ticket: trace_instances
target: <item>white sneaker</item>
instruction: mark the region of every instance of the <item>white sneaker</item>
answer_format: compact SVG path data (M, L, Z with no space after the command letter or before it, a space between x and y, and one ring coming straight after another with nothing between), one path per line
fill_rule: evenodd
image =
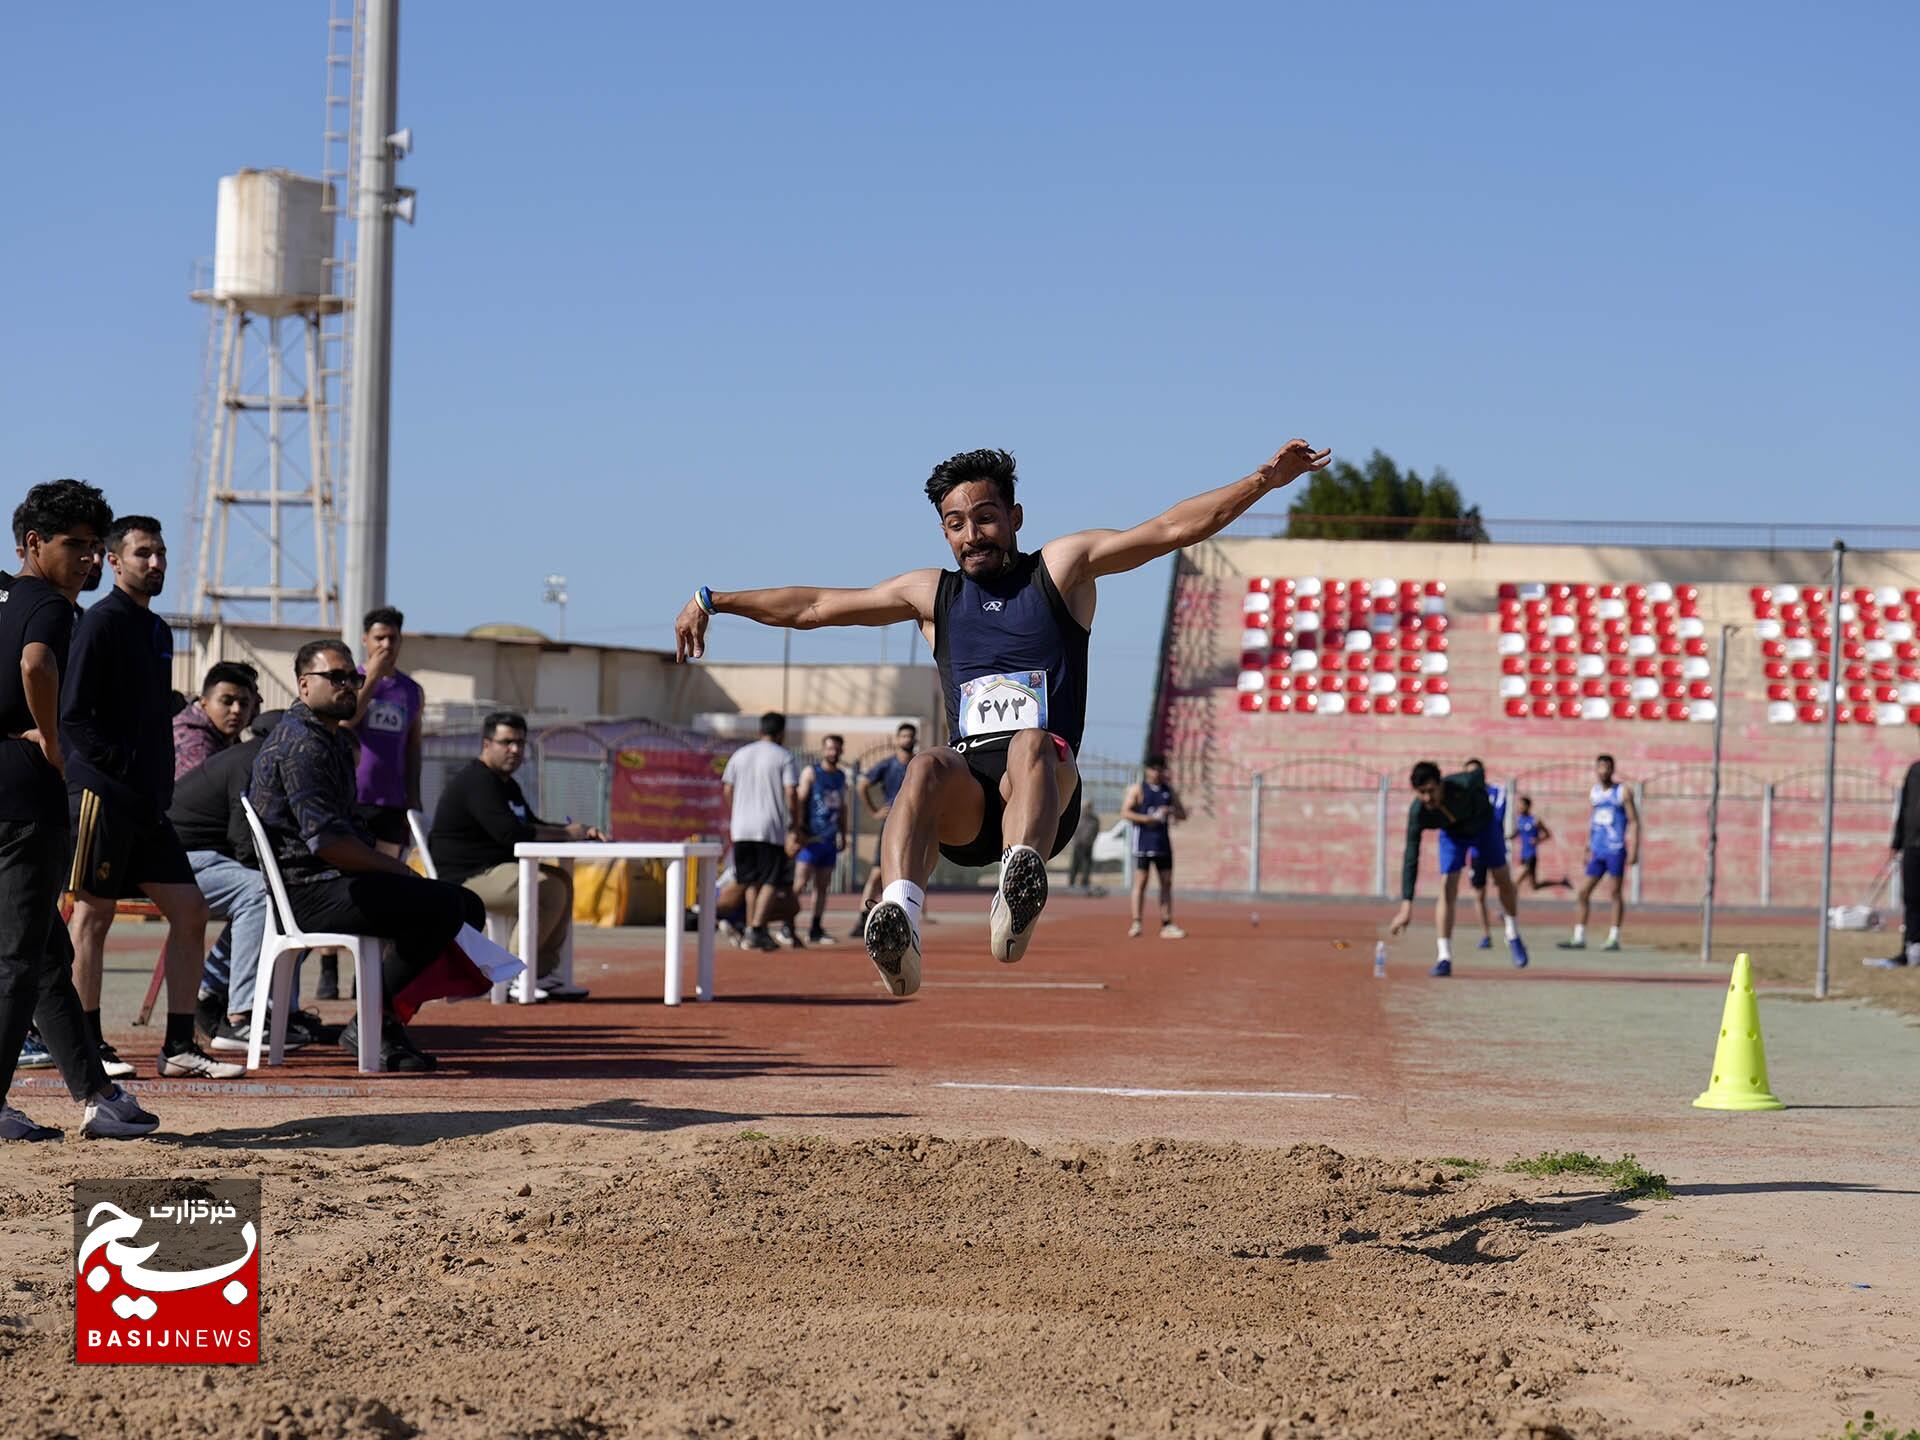
M539 999L544 1002L568 1002L584 1000L589 994L587 988L571 984L556 976L536 981L536 992Z
M135 1097L121 1087L115 1086L108 1096L88 1102L85 1108L82 1133L93 1138L133 1138L151 1133L159 1124L158 1118L140 1106Z
M170 1053L163 1050L157 1065L157 1074L164 1078L239 1079L247 1073L244 1064L218 1061L204 1053L196 1046L189 1047Z
M990 910L990 952L1003 963L1016 963L1024 954L1048 897L1048 880L1044 859L1031 846L1017 845L1008 849L1002 857L1000 877Z
M1175 922L1167 921L1161 927L1159 933L1160 938L1170 940L1186 939L1187 932Z
M1143 933L1143 929L1142 922L1135 920L1130 923L1127 933L1129 938L1139 938Z
M870 958L894 997L904 997L914 994L920 986L922 963L921 942L905 907L898 902L883 900L868 913L863 940Z
M63 1139L63 1132L55 1127L38 1125L22 1112L10 1106L0 1108L0 1141L49 1141Z
M136 1067L130 1062L123 1060L111 1044L103 1041L98 1045L98 1052L105 1072L109 1078L119 1079L133 1076L136 1072Z

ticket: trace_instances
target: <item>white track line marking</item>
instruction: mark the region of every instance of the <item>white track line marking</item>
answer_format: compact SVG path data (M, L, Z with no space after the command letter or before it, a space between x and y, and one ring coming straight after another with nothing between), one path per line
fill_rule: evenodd
M924 981L921 988L1012 989L1104 990L1108 987L1104 982L1025 980L970 980L966 981Z
M1227 1098L1317 1100L1361 1100L1363 1096L1334 1092L1317 1092L1175 1089L945 1081L936 1083L936 1088L1017 1092L1097 1095L1130 1098Z

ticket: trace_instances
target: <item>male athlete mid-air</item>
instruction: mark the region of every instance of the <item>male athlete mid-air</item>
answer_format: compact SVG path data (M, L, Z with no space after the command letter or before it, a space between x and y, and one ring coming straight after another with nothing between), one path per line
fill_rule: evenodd
M1081 803L1076 757L1085 723L1088 643L1099 577L1127 572L1213 536L1263 496L1326 464L1330 453L1295 438L1247 478L1191 498L1128 530L1081 530L1024 553L1017 546L1024 515L1015 497L1015 460L1002 450L961 453L935 467L925 487L958 568L913 570L865 589L790 587L726 593L701 586L675 620L677 659L700 658L711 615L726 613L793 630L917 621L939 668L951 745L914 755L886 825L880 857L885 887L865 926L867 951L894 996L914 994L921 978L920 912L937 851L961 866L1002 865L990 912L990 951L1004 963L1023 956L1047 899L1046 861L1072 841Z

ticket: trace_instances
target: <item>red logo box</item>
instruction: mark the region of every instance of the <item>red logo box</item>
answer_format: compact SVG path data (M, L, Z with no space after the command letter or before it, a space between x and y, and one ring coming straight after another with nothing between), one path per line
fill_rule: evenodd
M261 1206L258 1180L217 1180L92 1180L74 1184L75 1360L82 1364L260 1364Z

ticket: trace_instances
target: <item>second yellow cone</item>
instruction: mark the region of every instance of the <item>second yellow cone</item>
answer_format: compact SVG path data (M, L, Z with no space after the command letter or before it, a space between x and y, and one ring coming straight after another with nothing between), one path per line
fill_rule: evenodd
M1697 1108L1736 1111L1781 1110L1786 1106L1771 1092L1749 956L1744 952L1736 956L1725 1002L1709 1087L1691 1103Z

